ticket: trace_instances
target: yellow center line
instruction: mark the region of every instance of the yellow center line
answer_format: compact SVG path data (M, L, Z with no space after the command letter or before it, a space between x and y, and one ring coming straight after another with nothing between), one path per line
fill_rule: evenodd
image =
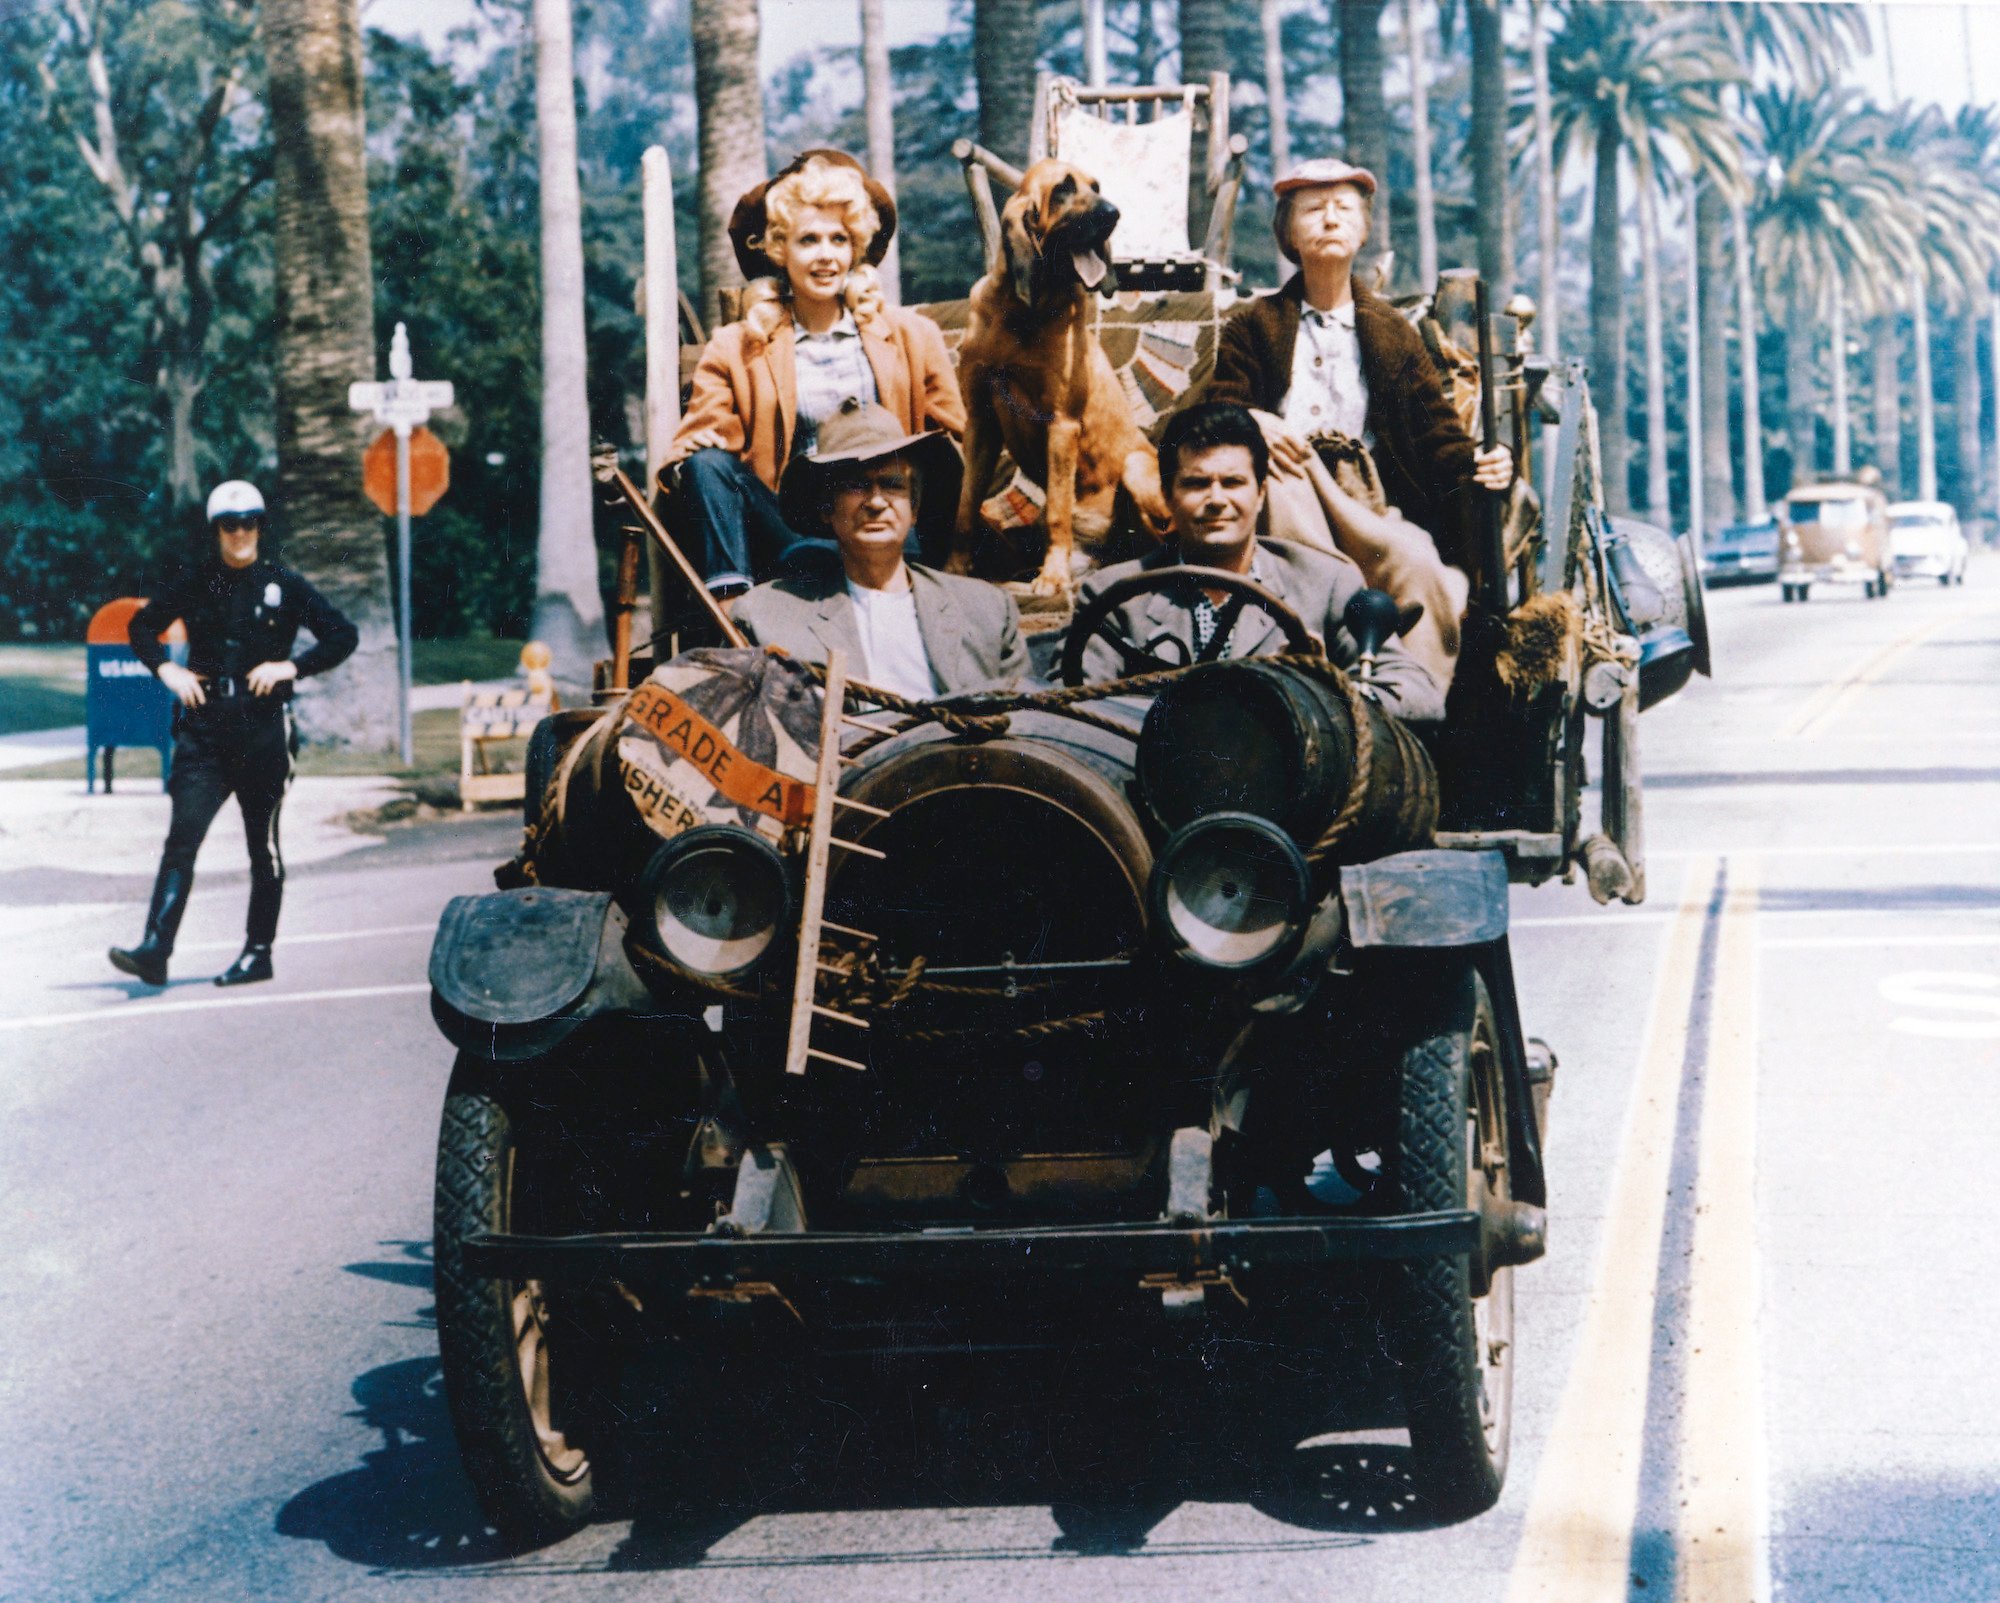
M1659 1258L1675 1136L1675 1123L1706 915L1720 865L1710 857L1688 862L1680 906L1667 932L1599 1253L1599 1263L1579 1343L1542 1459L1509 1586L1507 1603L1626 1603L1632 1538L1642 1461Z
M1846 677L1822 686L1781 734L1784 739L1812 740L1820 737L1865 690L1905 656L1950 625L1989 609L1981 607L1961 607L1935 618L1909 634L1885 646Z
M1754 859L1731 859L1728 893L1720 923L1700 1126L1699 1169L1690 1271L1680 1458L1680 1539L1676 1571L1679 1603L1763 1603L1769 1596L1767 1461L1758 1318L1759 1266L1755 1185L1757 1124L1758 866Z

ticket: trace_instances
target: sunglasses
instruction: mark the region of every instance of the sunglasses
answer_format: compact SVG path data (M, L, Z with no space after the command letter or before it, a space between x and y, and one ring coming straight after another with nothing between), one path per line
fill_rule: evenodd
M262 519L258 516L221 515L214 520L215 527L221 532L237 532L243 530L260 528Z

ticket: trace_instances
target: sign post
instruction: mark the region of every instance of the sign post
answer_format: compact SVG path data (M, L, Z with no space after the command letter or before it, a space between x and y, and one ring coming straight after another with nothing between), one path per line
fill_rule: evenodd
M410 518L413 512L411 489L411 444L413 431L419 431L432 412L453 405L453 385L447 381L415 381L405 324L397 322L390 352L390 379L383 383L353 383L349 388L350 408L370 413L395 435L395 486L393 511L397 519L397 574L400 672L399 677L399 727L401 760L407 768L414 760L410 701L412 680ZM442 481L421 510L427 511L443 488Z

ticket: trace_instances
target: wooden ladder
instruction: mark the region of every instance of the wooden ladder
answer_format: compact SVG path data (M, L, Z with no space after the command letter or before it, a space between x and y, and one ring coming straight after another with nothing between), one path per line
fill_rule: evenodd
M847 679L844 653L834 648L828 654L817 769L802 898L803 903L785 1067L788 1074L803 1074L811 1058L854 1070L867 1070L868 1064L813 1045L813 1027L820 1018L864 1032L871 1026L862 1018L821 1004L817 999L818 975L842 970L828 961L824 941L829 934L864 947L877 941L876 935L825 920L824 908L831 851L836 848L883 860L885 852L833 834L836 807L879 818L890 816L886 811L837 794L841 766L850 760L841 755L841 732L846 725L882 732L885 727L845 713L844 703Z

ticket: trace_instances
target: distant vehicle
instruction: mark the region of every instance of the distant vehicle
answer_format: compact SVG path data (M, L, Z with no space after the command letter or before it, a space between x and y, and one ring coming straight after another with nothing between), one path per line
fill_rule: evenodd
M1887 508L1890 525L1890 542L1895 574L1900 579L1931 577L1942 585L1963 584L1970 546L1955 509L1947 502L1913 501L1894 503Z
M1769 582L1778 579L1780 527L1777 517L1768 515L1722 526L1710 532L1701 560L1702 578L1710 585L1744 582Z
M1894 579L1886 496L1875 484L1852 481L1833 481L1797 487L1786 497L1778 576L1784 601L1807 601L1813 583L1860 583L1866 598L1885 596Z

